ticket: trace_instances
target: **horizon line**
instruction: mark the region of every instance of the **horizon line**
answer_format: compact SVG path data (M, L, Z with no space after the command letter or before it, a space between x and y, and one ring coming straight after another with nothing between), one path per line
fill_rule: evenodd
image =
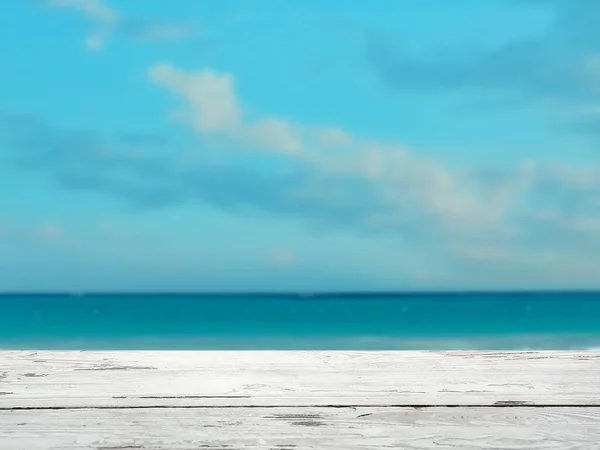
M574 294L600 294L600 288L593 289L508 289L504 290L498 289L461 289L402 290L370 291L365 290L347 291L340 290L322 291L142 291L128 291L73 290L49 291L0 291L0 297L15 296L139 296L222 296L275 297L279 296L284 297L362 297L371 296L375 297L404 296L428 296L487 295L500 295L504 294L523 295Z

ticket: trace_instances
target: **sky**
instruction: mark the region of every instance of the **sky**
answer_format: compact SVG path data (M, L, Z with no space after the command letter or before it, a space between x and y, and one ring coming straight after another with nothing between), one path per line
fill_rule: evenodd
M600 32L597 26L600 4L597 0L448 0L347 2L340 0L277 1L273 0L26 0L6 2L0 23L0 291L320 291L600 289Z

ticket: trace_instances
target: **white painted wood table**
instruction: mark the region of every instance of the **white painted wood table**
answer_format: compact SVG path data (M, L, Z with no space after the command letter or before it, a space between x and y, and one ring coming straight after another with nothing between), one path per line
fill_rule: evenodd
M0 351L0 450L79 449L115 450L120 449L164 450L219 449L455 449L600 449L600 352L245 352L228 351L170 352L46 352Z

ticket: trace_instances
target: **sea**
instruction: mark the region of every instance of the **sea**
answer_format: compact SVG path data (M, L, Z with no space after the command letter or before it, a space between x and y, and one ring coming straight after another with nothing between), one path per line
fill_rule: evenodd
M0 349L97 350L565 350L600 349L600 292L419 292L413 293L226 294L89 294L81 293L59 294L0 294Z

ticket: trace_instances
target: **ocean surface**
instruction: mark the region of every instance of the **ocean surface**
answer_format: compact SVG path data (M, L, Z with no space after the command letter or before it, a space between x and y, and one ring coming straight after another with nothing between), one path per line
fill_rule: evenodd
M247 295L171 294L92 294L0 295L0 349L154 349L158 350L217 349L371 350L414 349L464 350L571 349L600 348L600 293L444 293L390 294Z

